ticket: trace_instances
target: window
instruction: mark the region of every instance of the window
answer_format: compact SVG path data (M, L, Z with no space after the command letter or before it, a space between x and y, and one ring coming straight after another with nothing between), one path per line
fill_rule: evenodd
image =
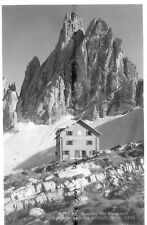
M58 155L58 152L55 152L55 155Z
M63 151L63 155L69 155L69 151L65 150L67 151Z
M80 151L79 150L75 150L75 158L80 158Z
M86 134L87 136L91 136L92 135L91 131L87 131Z
M66 135L72 136L72 131L66 131Z
M66 141L66 145L73 145L73 141Z
M88 145L92 145L92 141L86 141L87 146Z

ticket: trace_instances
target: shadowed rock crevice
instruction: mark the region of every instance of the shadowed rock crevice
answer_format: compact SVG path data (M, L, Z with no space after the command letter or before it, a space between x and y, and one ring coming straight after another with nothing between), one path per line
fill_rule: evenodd
M75 93L75 83L77 80L77 73L76 68L77 66L75 61L71 63L71 82L72 96L73 98L75 95L74 91Z

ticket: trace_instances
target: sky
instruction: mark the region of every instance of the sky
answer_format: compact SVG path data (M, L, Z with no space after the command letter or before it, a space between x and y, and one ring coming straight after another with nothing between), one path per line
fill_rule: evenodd
M38 57L41 63L50 55L51 51L55 48L63 22L66 13L71 12L73 8L76 9L77 14L83 19L83 23L85 30L93 18L102 18L112 29L114 37L122 38L123 44L124 56L127 56L136 66L140 77L143 78L143 32L142 9L142 5L96 5L76 5L76 7L69 5L34 5L30 6L14 5L2 6L2 70L4 75L9 83L15 82L18 94L19 94L25 75L25 71L28 64L34 56Z

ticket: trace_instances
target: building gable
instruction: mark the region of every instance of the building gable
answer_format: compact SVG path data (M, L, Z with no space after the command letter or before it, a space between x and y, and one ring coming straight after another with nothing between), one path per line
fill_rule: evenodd
M86 129L91 131L95 136L99 137L101 134L101 133L96 130L83 121L82 120L78 120L77 123L84 127Z
M78 124L84 128L88 131L92 131L90 132L95 135L97 137L98 137L102 134L96 130L83 121L81 120L79 120L77 121L71 125L66 127L67 128L64 128L57 130L56 135L56 139L58 136L59 135L63 132L67 132L65 131L68 130L69 128L73 128L71 127L76 125L77 124Z

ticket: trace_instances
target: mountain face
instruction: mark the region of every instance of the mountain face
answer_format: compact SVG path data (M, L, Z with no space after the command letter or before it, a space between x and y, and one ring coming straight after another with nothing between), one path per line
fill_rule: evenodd
M3 130L6 131L13 127L17 123L17 119L16 106L18 101L18 97L16 91L15 83L10 85L8 85L8 84L5 77L3 77Z
M136 96L137 73L135 65L127 58L123 58L122 40L116 38L115 40L111 29L102 19L95 19L91 21L85 33L82 23L82 21L74 12L65 17L57 44L54 50L41 66L38 58L34 57L27 67L25 74L25 78L21 89L19 101L17 105L17 111L19 120L23 119L21 118L32 120L37 123L52 123L68 112L72 113L83 119L91 119L97 115L101 117L108 115L122 114L131 110L136 106L136 100L139 101L141 94L138 89L137 95ZM139 83L138 88L140 89Z

